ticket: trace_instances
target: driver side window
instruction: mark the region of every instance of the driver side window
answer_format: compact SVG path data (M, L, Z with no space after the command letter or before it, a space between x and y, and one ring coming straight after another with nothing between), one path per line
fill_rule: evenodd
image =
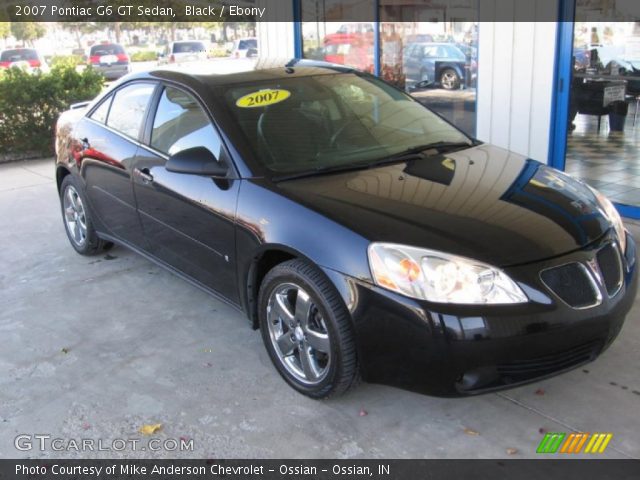
M163 92L155 115L151 137L151 146L157 150L166 154L171 155L193 147L202 146L210 150L216 157L220 158L222 143L218 134L197 100L191 95L182 90L172 87L166 87Z

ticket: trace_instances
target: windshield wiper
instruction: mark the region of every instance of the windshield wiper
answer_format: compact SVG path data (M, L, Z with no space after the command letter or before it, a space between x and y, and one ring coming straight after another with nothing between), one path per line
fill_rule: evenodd
M463 149L470 148L479 144L478 142L472 140L468 142L457 142L439 141L412 147L400 153L399 155L410 154L428 151L429 150L436 150L440 153Z
M445 142L440 141L427 144L411 147L396 154L384 157L380 159L369 162L366 164L362 164L362 167L371 168L389 164L406 162L414 160L421 160L429 157L430 155L423 153L429 150L436 150L440 153L469 148L478 144L477 142L473 141L471 143L465 142Z
M363 169L367 169L373 166L379 166L380 164L376 163L363 163L359 163L335 166L316 167L316 168L279 176L273 177L273 181L277 182L301 178L325 174L349 171ZM402 160L395 160L394 163Z
M273 177L273 181L277 182L296 179L324 174L372 168L390 164L399 163L414 160L421 160L428 156L421 152L434 149L440 152L458 150L471 147L479 144L475 141L467 142L444 142L440 141L409 148L395 155L384 157L378 160L366 162L335 166L325 166L284 175Z

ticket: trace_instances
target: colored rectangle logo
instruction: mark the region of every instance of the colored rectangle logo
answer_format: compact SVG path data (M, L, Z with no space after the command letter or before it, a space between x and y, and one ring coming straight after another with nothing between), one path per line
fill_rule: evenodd
M603 454L613 437L613 433L596 433L574 432L569 434L562 432L551 432L545 434L537 448L536 453L543 454L577 454L581 453L590 454Z

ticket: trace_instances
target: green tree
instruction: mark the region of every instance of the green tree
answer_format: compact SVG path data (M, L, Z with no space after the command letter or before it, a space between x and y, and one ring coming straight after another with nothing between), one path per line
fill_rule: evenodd
M58 25L65 29L70 31L74 34L79 48L84 48L82 43L83 35L94 32L99 29L98 25L94 22L59 22Z
M11 24L11 33L18 41L25 42L33 45L34 40L41 38L46 34L46 30L45 26L37 22L15 22Z
M8 37L11 33L11 24L8 22L0 22L0 38L4 39Z

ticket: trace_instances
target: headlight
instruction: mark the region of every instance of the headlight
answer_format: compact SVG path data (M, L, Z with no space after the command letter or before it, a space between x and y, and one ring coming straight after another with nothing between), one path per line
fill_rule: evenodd
M622 220L617 210L611 201L603 194L594 188L589 186L595 196L602 213L611 223L615 231L623 256L626 251L626 231Z
M436 251L388 243L372 243L368 248L369 261L373 276L377 285L411 297L434 302L464 304L509 304L528 302L527 298L518 285L499 269L477 261Z

